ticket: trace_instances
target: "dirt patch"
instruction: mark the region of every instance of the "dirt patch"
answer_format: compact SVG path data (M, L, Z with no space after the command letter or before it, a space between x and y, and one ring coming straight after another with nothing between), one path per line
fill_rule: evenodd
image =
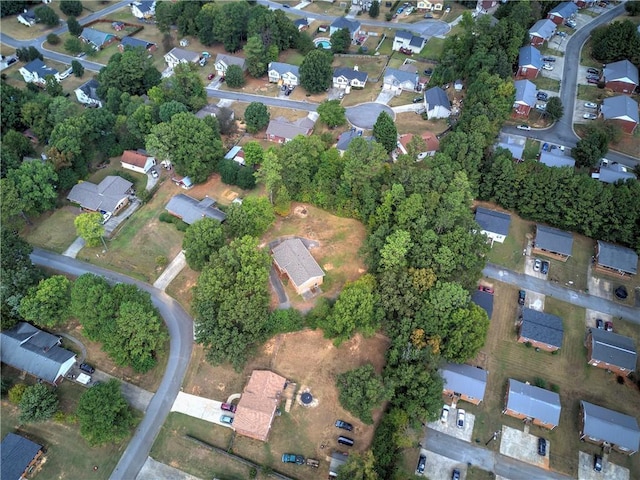
M199 184L188 190L184 190L176 187L176 193L183 193L199 200L204 198L207 196L213 199L218 203L222 205L230 205L235 198L244 198L248 192L234 185L228 185L223 182L219 174L212 174L205 183Z

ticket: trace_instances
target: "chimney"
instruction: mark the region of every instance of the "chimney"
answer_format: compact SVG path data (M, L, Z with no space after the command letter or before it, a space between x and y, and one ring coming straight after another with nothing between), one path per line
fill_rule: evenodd
M359 69L358 65L354 65L353 70L355 71L359 71Z

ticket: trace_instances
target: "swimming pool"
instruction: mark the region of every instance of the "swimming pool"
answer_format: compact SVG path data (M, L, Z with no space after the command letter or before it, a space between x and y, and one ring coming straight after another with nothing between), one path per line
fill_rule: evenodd
M318 39L314 42L317 48L318 47L325 49L331 49L331 44L329 40L327 39Z

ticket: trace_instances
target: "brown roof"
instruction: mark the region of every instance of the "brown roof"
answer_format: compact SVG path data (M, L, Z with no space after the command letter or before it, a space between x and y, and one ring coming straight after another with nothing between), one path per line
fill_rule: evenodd
M129 164L140 168L144 168L146 164L147 160L147 156L132 150L127 150L122 153L121 162L124 163Z
M238 404L234 419L233 427L237 433L262 441L266 441L275 413L279 403L281 394L287 379L270 371L254 370Z
M424 132L421 136L424 141L426 145L426 152L437 151L439 147L439 141L433 133L429 132ZM413 134L406 134L401 136L399 140L402 145L406 150L409 143L413 139Z

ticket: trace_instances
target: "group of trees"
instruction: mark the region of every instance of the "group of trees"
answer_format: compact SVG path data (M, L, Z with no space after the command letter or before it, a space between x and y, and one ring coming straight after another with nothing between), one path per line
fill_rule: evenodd
M640 36L637 32L637 26L629 20L617 21L599 28L593 31L591 36L592 44L592 56L597 60L603 63L610 63L621 60L628 60L637 66L640 66Z

